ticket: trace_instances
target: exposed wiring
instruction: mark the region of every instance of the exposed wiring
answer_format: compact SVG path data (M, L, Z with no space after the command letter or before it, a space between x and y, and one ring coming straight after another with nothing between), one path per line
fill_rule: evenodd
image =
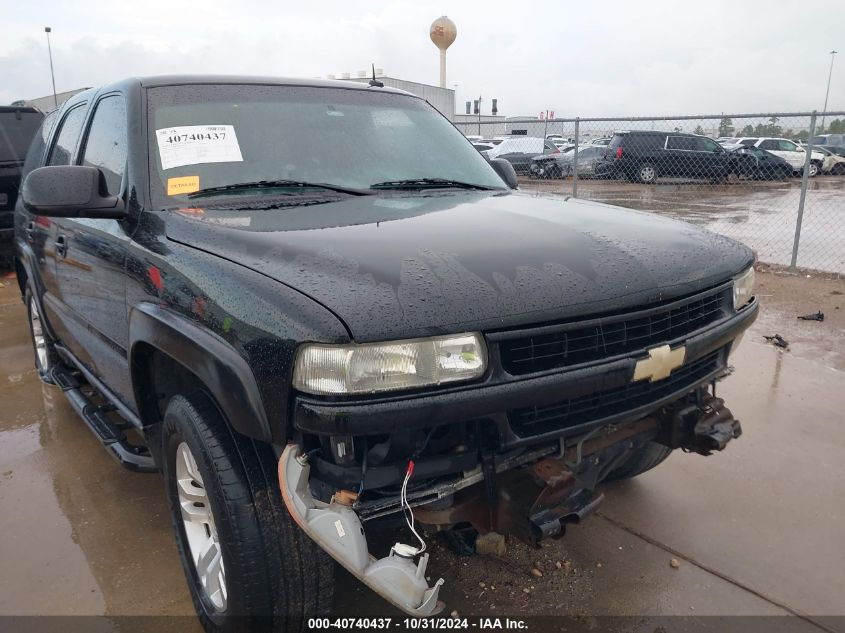
M421 545L420 549L417 550L416 555L422 554L426 549L426 544L415 528L415 523L414 514L407 498L407 489L408 483L413 473L414 467L414 460L409 460L400 495L400 501L408 526Z

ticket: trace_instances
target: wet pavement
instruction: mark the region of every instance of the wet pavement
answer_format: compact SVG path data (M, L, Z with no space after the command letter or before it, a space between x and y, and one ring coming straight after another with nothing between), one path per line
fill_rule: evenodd
M724 452L707 458L675 452L662 466L632 481L604 486L607 498L598 513L538 550L514 543L505 558L459 558L434 539L429 574L446 578L442 596L460 615L563 614L579 616L644 615L647 623L662 615L801 615L800 628L807 630L845 630L845 366L845 281L761 272L758 289L765 311L732 359L737 371L718 390L743 425L744 435ZM171 615L193 613L172 536L160 477L123 471L105 452L56 389L41 384L34 370L24 309L13 281L0 292L0 615L48 614ZM389 611L377 597L344 574L339 574L335 612L343 615ZM792 343L788 352L766 344L761 336L776 329ZM820 309L828 315L823 323L797 321L794 316ZM178 630L200 630L193 619L181 619ZM540 578L530 573L535 566L542 570Z
M714 185L703 182L664 181L652 186L624 181L581 179L578 184L578 197L628 208L655 212L703 226L713 231L740 240L757 250L759 259L772 264L790 265L800 196L800 179L769 182L743 180L721 185ZM806 194L798 259L798 266L832 272L845 273L845 176L820 176L811 180ZM571 195L572 179L539 181L521 177L520 189Z

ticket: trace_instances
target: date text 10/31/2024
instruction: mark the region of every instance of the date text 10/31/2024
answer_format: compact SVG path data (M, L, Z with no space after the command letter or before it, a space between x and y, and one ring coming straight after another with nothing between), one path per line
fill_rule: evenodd
M525 619L483 617L473 618L447 617L441 618L311 618L308 622L308 630L347 630L358 631L383 629L422 630L471 630L484 631L507 630L528 630L528 623Z

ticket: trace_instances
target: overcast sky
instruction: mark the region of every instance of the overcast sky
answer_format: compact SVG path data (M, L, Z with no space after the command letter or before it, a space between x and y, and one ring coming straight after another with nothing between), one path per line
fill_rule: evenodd
M112 0L36 1L0 0L0 104L51 94L44 26L51 26L57 91L97 85L128 76L170 73L232 73L311 77L362 70L373 62L391 76L436 85L439 77L438 53L428 36L431 20L445 13L456 22L459 36L448 52L448 87L457 86L457 108L473 96L498 97L501 115L534 115L547 107L560 116L590 116L822 110L831 49L845 50L845 3L841 0L778 3L770 1L640 2L601 0L513 2L339 1L286 2L278 0ZM837 55L828 110L845 110L845 57Z

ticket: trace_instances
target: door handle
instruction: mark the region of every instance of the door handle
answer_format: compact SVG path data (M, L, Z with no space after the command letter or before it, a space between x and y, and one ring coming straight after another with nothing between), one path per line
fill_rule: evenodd
M27 224L24 230L26 237L29 242L33 242L34 238L35 222L31 221L27 223Z
M56 240L54 244L55 250L57 254L63 258L65 258L67 253L68 245L66 236L62 235L59 235Z

